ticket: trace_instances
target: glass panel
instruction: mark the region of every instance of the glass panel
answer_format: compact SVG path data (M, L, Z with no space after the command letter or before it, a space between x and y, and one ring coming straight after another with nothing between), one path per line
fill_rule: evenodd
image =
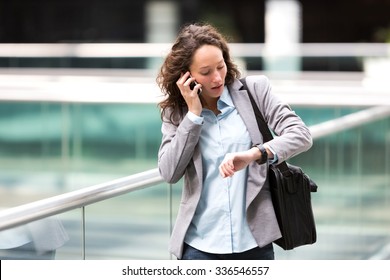
M62 260L82 260L84 255L83 254L83 209L78 209L69 211L59 215L56 215L61 222L68 238L63 245L56 249L55 259Z
M161 138L159 113L155 104L146 105L134 104L71 104L2 102L0 106L0 201L1 207L12 207L61 193L93 185L156 167L157 153ZM387 214L390 209L390 120L388 118L316 140L311 150L294 158L290 162L301 166L319 185L319 192L312 195L314 210L318 227L318 240L316 244L299 248L291 252L285 252L275 247L277 259L368 259L380 256L390 259L390 252L386 251L390 242L390 221ZM181 194L182 182L172 187L173 195L172 200L168 199L168 185L154 187L86 207L86 243L87 249L86 258L93 259L165 259L170 257L167 250L171 223L175 219ZM56 259L82 259L82 228L80 209L61 215L61 220L71 239L56 251ZM298 108L293 108L309 126L358 111L359 108Z
M168 246L168 242L170 234L170 224L169 190L166 184L160 184L160 185L130 193L122 196L91 205L86 208L86 259L92 260L101 259L169 259Z
M67 213L46 218L13 228L2 231L0 231L0 259L5 260L42 260L65 259L81 259L82 255L82 248L80 241L81 229L81 219L80 210L66 212Z
M42 198L130 175L156 167L157 153L161 138L160 133L161 123L159 113L155 104L148 105L138 104L66 104L44 103L0 103L0 167L2 171L0 175L0 191L12 196L12 200L8 199L3 207L15 206Z

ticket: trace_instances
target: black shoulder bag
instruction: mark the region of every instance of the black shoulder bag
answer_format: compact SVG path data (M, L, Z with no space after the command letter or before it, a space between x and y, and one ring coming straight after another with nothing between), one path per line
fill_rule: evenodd
M270 165L268 172L270 188L273 204L278 222L283 237L273 242L285 250L290 250L299 246L311 244L315 243L317 238L315 221L312 209L311 198L311 192L316 192L318 187L315 182L310 179L309 176L304 173L300 167L289 164L285 162L275 165ZM271 141L273 137L262 115L251 94L244 78L240 80L243 84L248 93L250 99L254 110L259 129L263 136L264 142Z

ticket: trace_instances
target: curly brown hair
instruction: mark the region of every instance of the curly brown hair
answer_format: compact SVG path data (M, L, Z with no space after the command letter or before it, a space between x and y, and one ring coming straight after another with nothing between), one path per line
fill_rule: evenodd
M182 73L186 73L191 66L194 52L204 45L212 45L218 47L222 52L225 63L227 67L227 74L225 80L226 85L232 84L235 78L240 78L240 73L237 67L231 59L227 41L221 33L214 27L208 24L199 23L186 25L182 27L170 51L162 65L156 80L159 87L166 98L158 104L161 109L161 119L165 114L165 110L170 109L169 121L175 124L176 117L183 117L183 109L187 106L176 83Z

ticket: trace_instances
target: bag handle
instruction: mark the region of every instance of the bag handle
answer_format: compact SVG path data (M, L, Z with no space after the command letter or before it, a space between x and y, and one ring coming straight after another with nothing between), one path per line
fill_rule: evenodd
M255 115L259 130L263 136L264 142L267 142L273 139L272 133L271 132L260 111L246 82L246 78L245 78L240 79L240 80L247 92L251 102ZM288 167L286 162L284 161L275 166L282 172L283 176L288 176L292 175L292 174Z

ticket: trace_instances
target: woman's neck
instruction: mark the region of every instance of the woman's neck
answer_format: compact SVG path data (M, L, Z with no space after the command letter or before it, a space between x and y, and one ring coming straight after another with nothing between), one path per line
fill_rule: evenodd
M203 108L208 109L212 111L213 111L217 116L220 112L217 106L217 101L218 103L219 98L206 98L203 96L201 96L201 100Z

